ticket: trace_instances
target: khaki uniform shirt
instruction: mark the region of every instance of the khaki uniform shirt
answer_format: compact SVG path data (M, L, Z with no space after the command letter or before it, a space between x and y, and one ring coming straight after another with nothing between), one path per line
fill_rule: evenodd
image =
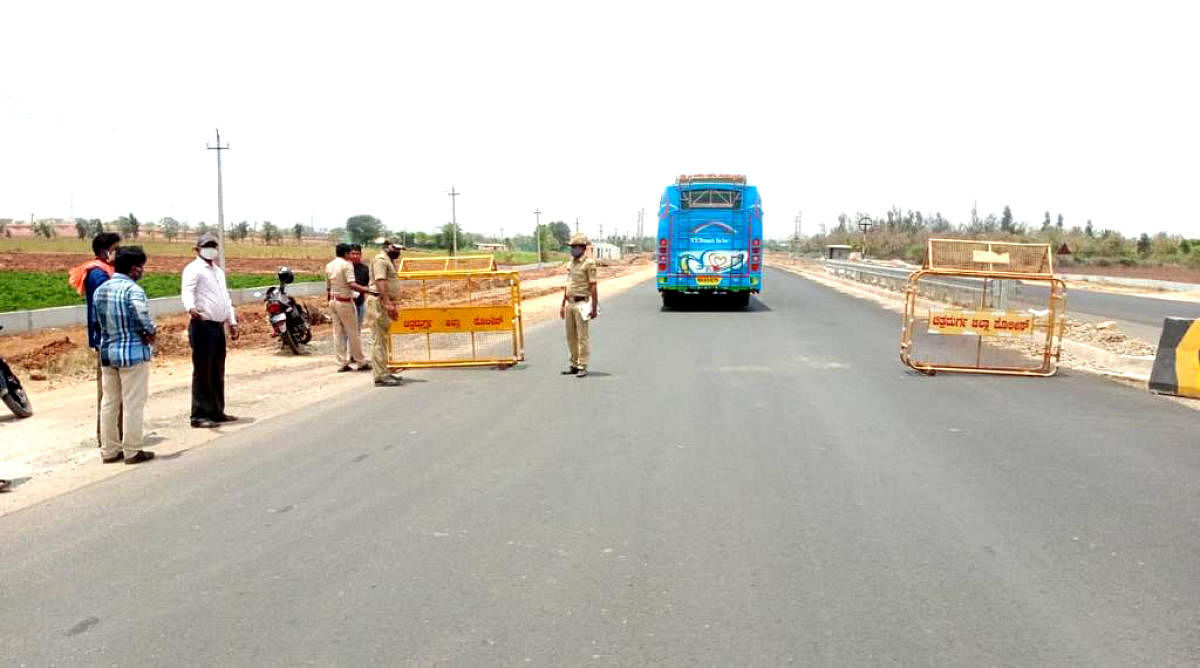
M591 293L589 284L597 282L597 268L594 259L588 258L573 259L568 265L568 278L567 293L569 297L589 297Z
M401 295L401 281L398 277L394 262L385 252L380 252L373 260L370 266L370 287L373 293L377 288L376 280L387 279L387 294L390 300L394 302L399 300Z
M328 263L325 268L327 290L328 289L332 297L344 297L351 298L355 296L355 292L349 287L350 283L355 281L353 264L343 258L338 257Z

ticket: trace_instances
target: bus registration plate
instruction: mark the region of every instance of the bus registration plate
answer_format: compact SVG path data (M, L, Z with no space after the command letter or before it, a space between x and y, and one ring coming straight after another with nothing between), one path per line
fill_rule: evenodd
M722 279L720 276L702 275L704 276L696 276L695 280L698 285L712 286L720 284Z

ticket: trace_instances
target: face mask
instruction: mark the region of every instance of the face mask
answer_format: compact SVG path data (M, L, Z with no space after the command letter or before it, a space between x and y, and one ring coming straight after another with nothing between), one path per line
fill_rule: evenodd
M399 258L402 253L398 250L389 250L385 252L389 258L394 260Z
M200 249L199 254L202 258L209 261L213 261L217 259L219 255L219 251L217 248L205 247Z
M578 258L582 256L585 249L582 247L572 246L570 249L570 253L574 258Z

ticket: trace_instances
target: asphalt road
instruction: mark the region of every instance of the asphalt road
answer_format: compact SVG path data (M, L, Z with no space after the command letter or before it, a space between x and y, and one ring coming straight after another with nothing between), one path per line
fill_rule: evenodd
M1116 293L1073 289L1069 289L1067 295L1067 313L1075 317L1083 316L1089 320L1116 320L1123 324L1128 332L1151 343L1157 343L1165 317L1200 318L1200 303L1174 300L1148 298ZM1045 303L1048 291L1045 287L1034 285L1023 285L1019 287L1021 297L1036 303Z
M1035 379L912 375L897 361L898 316L789 274L771 271L764 297L749 312L662 312L649 284L606 302L594 329L594 375L583 380L556 375L564 357L558 324L529 331L529 363L512 371L424 371L406 387L332 396L318 409L257 424L248 430L0 519L0 665L646 665L1185 665L1200 662L1200 414L1173 402L1080 373Z

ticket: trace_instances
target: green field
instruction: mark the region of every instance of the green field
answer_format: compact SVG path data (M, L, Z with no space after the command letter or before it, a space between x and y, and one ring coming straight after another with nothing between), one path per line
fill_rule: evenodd
M0 312L84 304L83 299L68 285L65 273L45 272L6 271L0 273ZM178 274L153 274L145 276L139 284L145 289L149 298L179 295L182 277ZM257 287L272 284L272 276L242 274L232 274L227 277L229 288ZM317 280L323 280L317 275L301 274L296 277L298 282Z

